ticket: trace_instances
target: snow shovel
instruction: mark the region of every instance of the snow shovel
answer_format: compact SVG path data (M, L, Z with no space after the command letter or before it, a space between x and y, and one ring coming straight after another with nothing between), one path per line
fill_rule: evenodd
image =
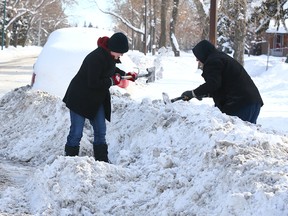
M162 91L162 95L164 103L165 104L170 104L180 100L182 100L186 98L182 96L174 98L170 100L170 99L167 93L163 92Z
M140 78L144 77L145 78L149 78L152 74L153 71L151 71L147 69L146 69L148 73L146 74L138 74L137 79ZM121 76L121 79L130 79L133 77L130 75L126 75L128 76Z

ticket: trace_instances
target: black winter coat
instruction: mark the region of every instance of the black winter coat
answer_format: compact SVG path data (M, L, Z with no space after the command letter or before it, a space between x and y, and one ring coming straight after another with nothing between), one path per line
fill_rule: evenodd
M99 107L102 103L104 105L105 113L105 118L110 122L111 114L111 97L109 89L112 84L110 77L117 73L121 75L125 75L125 72L116 67L116 63L108 51L101 47L99 47L93 51L86 56L78 72L71 81L69 85L65 95L63 101L69 109L86 118L91 119L95 117Z
M227 114L232 115L244 106L259 103L262 107L263 102L259 92L256 86L249 75L241 64L231 57L224 53L219 51L208 41L204 40L199 43L193 48L193 52L197 59L203 63L203 71L202 76L206 82L194 90L195 95L198 96L208 95L212 96L215 104L222 112Z

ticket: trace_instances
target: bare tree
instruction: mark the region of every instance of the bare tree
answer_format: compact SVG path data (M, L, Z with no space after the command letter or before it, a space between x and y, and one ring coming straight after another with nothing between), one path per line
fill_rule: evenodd
M145 37L145 19L147 20L147 45L150 52L151 48L162 47L172 46L172 42L169 32L171 23L166 20L170 20L173 15L173 7L170 7L172 2L165 0L161 1L153 0L147 0L146 6L144 0L128 0L119 2L119 1L114 0L114 5L107 10L97 7L103 12L110 15L115 18L115 28L124 31L129 35L131 30L132 47L143 51L142 41ZM197 26L200 22L197 17L198 24L196 20L197 14L194 5L192 5L191 1L182 0L178 0L177 7L177 15L175 20L177 20L177 25L174 25L173 32L174 32L173 37L177 34L181 36L176 39L181 42L178 47L181 46L186 49L191 49L191 45L196 43L201 28ZM147 17L144 16L145 7L147 10ZM141 36L141 45L138 41ZM94 0L96 4L98 0Z
M219 18L218 33L219 37L218 42L219 47L222 47L222 51L232 53L234 58L242 64L244 63L244 55L245 41L247 30L247 16L246 18L247 10L247 5L246 0L227 0L221 2L220 12L219 14L221 18Z
M109 8L109 11L103 11L115 17L115 29L125 31L129 37L131 31L131 40L134 48L143 51L143 40L147 38L147 44L149 52L155 44L158 44L158 48L163 46L166 47L171 45L173 49L179 45L179 49L189 49L202 39L208 39L209 33L209 9L211 0L163 0L159 1L155 0L124 0L120 1L114 0L110 0L114 2L114 7ZM269 19L266 15L267 21L262 18L258 9L252 7L253 0L217 0L221 7L218 15L217 30L218 36L217 41L219 46L223 42L230 44L230 51L234 51L235 58L241 62L242 54L244 51L244 40L246 37L246 31L248 27L247 22L253 17L263 23L268 23ZM279 17L285 17L285 12L287 15L287 9L283 9L284 2L288 0L262 0L262 4L259 8L262 10L269 10L275 11L273 8L277 7L275 14ZM145 9L148 13L144 16ZM171 34L167 34L169 28ZM177 2L177 9L174 7ZM171 23L166 21L171 19ZM223 38L227 41L222 42ZM177 41L170 38L176 39L177 34ZM96 2L100 0L93 0ZM266 25L263 29L267 28Z
M152 0L152 3L151 0L150 1L151 9L151 14L150 27L151 25L150 29L151 41L150 45L151 43L150 51L152 51L152 54L155 55L156 45L156 25L157 21L156 12L157 9L156 0Z
M170 26L170 39L172 47L173 52L176 57L180 56L180 51L179 46L175 33L175 27L177 23L178 10L179 0L173 0L172 19L171 17Z
M133 48L135 47L139 48L140 51L144 51L142 45L144 40L143 40L145 36L144 21L145 15L144 17L143 10L143 4L136 0L130 2L128 1L124 3L120 4L119 1L114 1L114 6L113 10L111 9L106 10L102 8L97 4L97 0L95 0L95 3L100 11L106 14L108 14L115 18L115 20L116 24L118 20L117 28L120 30L127 32L130 30L132 31L133 39ZM134 36L135 33L139 35L143 39L139 40L136 36ZM124 30L125 26L127 28Z
M29 28L24 43L30 42L39 45L43 45L46 41L46 40L50 33L57 29L69 26L66 15L64 12L62 4L64 4L60 1L56 1L38 10L36 14L30 16L31 20L31 24Z
M199 24L198 27L202 30L201 39L205 39L208 38L209 30L209 24L208 26L209 21L209 17L206 13L204 9L204 3L202 1L198 0L193 0L194 3L197 9L198 17L200 26ZM204 22L204 26L203 24Z
M237 60L243 65L244 65L244 54L246 30L247 23L246 20L246 16L247 4L246 0L236 0L233 5L233 9L231 12L237 17L235 20L234 33L235 31L234 40L234 44L233 49L234 47L234 53L233 57Z
M161 31L160 29L160 34L159 45L160 49L162 47L166 47L166 37L167 39L166 32L166 25L167 27L166 21L167 15L168 1L166 0L161 0L161 10L160 23L161 21L160 27Z
M15 0L10 0L5 3L7 3L6 11L7 15L7 19L5 20L5 24L4 31L6 36L5 43L7 48L10 44L11 39L13 39L13 44L16 46L18 43L20 34L23 38L28 38L30 31L33 27L38 29L39 17L46 17L41 20L47 20L50 24L54 21L54 26L53 31L57 28L56 22L67 22L66 20L64 21L62 6L65 2L66 5L72 4L76 2L76 0ZM26 39L21 39L21 43L25 44ZM48 10L48 8L53 6L54 10ZM45 29L45 25L43 23L42 28ZM59 17L59 13L62 14Z

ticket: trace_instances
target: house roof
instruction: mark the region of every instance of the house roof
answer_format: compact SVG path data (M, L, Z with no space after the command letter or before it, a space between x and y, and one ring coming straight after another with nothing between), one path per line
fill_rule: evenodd
M280 24L278 30L277 28L276 21L273 19L271 19L269 23L269 27L266 31L266 33L288 33L288 19L285 20L286 30L282 22L280 20Z

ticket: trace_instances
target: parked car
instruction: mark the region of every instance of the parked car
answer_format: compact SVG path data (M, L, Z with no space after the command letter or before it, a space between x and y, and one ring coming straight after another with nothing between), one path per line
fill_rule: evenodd
M97 41L99 37L110 36L115 32L93 28L75 28L67 28L59 29L51 33L47 41L37 59L34 68L31 83L32 89L45 91L55 96L63 97L70 82L77 72L87 54L97 48ZM120 59L122 63L116 66L125 71L137 71L136 65L132 61L125 53ZM128 87L129 81L127 80L122 80L118 86L124 88Z

